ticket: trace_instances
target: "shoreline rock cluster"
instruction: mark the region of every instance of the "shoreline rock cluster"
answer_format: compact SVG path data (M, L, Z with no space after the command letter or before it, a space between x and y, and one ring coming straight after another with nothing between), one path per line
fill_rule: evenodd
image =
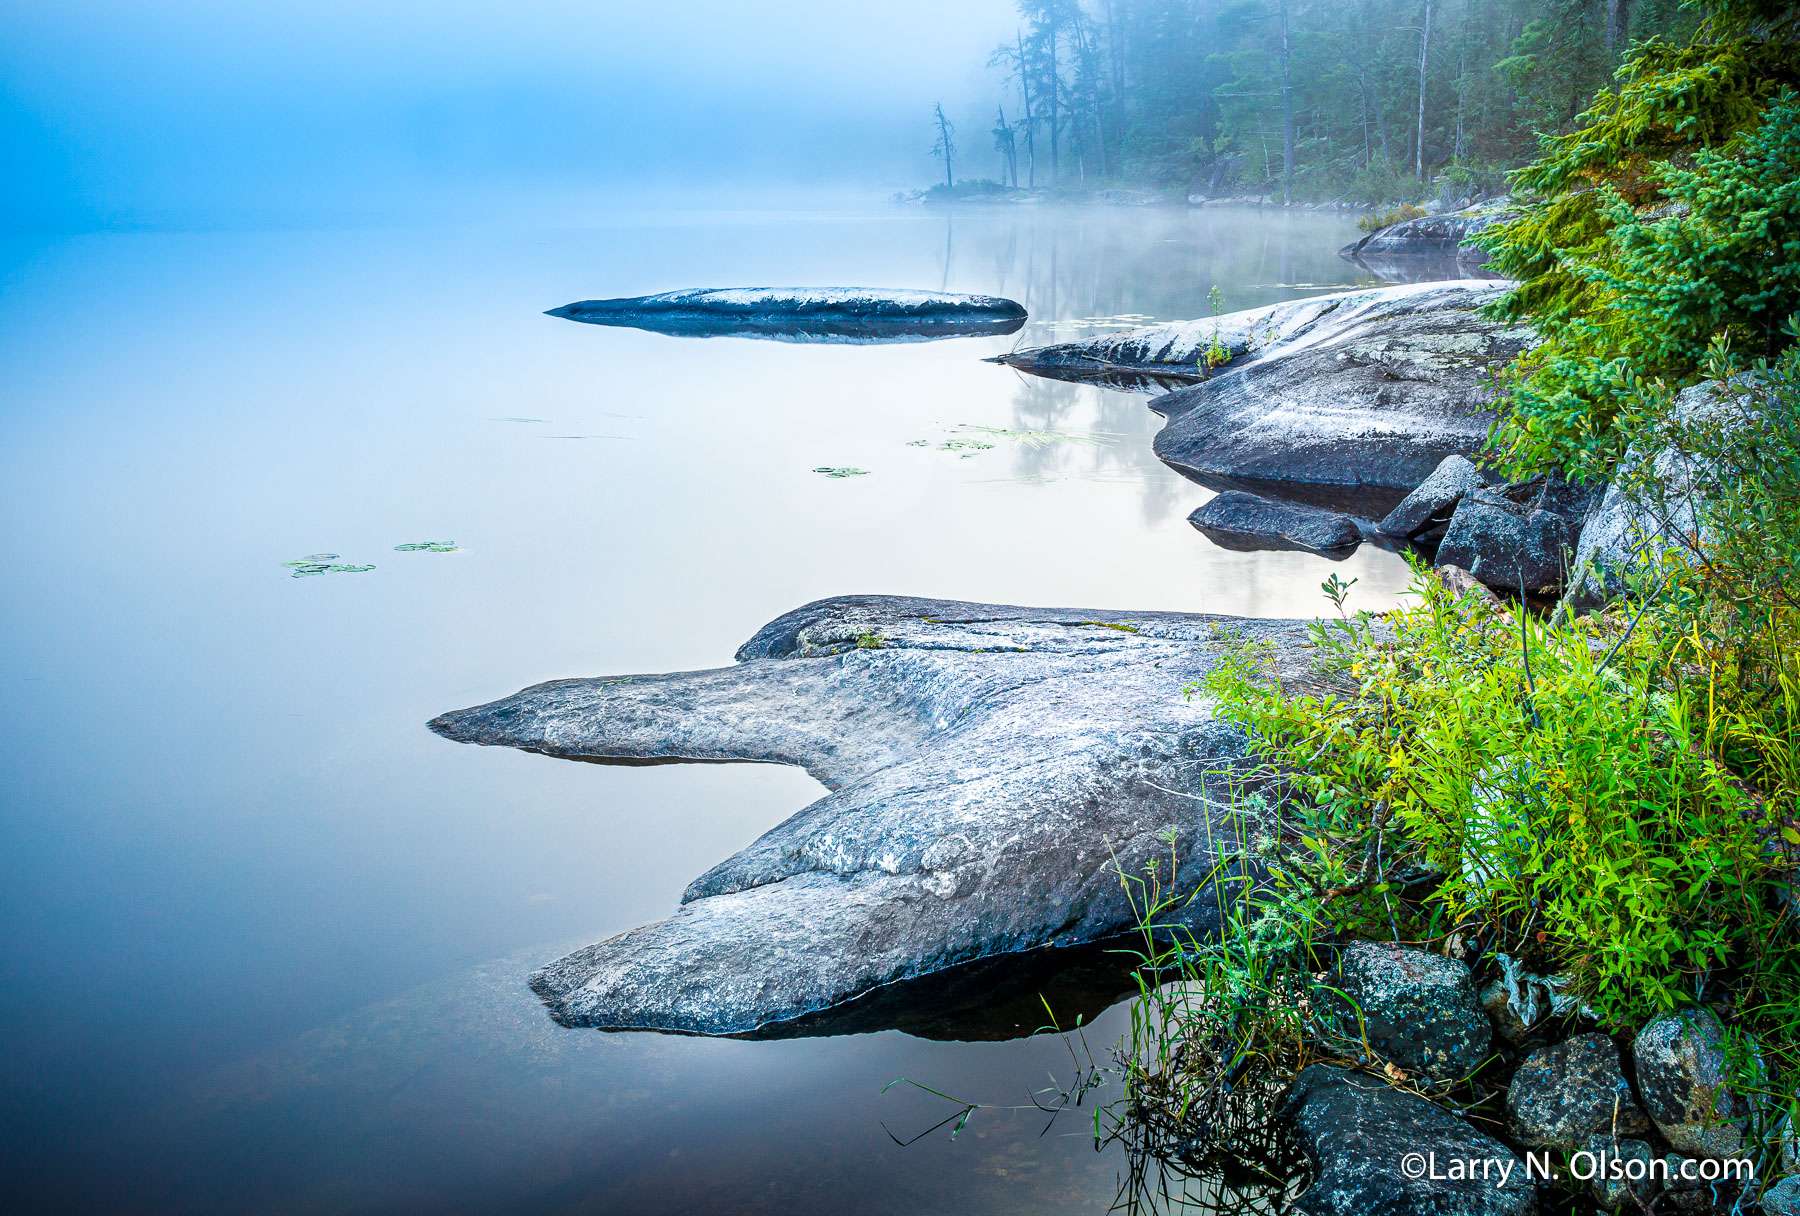
M1314 1005L1338 1004L1340 1038L1326 1050L1356 1058L1367 1073L1331 1064L1312 1064L1289 1083L1274 1116L1296 1138L1313 1180L1290 1210L1312 1216L1378 1211L1402 1213L1454 1211L1479 1216L1535 1213L1549 1172L1585 1182L1589 1198L1601 1208L1685 1212L1724 1211L1752 1179L1730 1176L1721 1163L1746 1158L1747 1103L1729 1087L1723 1022L1707 1007L1690 1008L1658 1016L1636 1032L1623 1053L1614 1038L1581 1025L1574 1011L1478 1000L1472 971L1463 961L1400 944L1353 941L1345 947L1336 972L1314 989ZM1484 1131L1425 1096L1479 1071L1488 1082L1504 1084L1503 1120ZM1774 1193L1763 1198L1765 1213L1794 1212ZM1491 1163L1479 1170L1457 1171L1461 1162ZM1419 1174L1403 1167L1408 1158L1425 1163Z

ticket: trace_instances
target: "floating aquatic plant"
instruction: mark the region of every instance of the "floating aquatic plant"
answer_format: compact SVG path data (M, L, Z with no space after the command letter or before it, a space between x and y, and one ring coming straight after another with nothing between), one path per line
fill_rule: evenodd
M870 471L852 467L840 467L823 466L813 468L813 472L836 478L843 478L868 475Z
M341 564L337 562L339 555L334 553L309 554L302 558L282 563L282 567L291 570L291 577L298 578L318 576L330 573L362 573L376 568L371 564Z
M419 552L448 553L457 552L458 548L453 541L427 541L407 543L395 546L395 552Z
M1077 432L1028 429L1018 430L960 423L952 433L987 436L1029 447L1041 447L1059 444L1106 446L1119 436L1108 432Z

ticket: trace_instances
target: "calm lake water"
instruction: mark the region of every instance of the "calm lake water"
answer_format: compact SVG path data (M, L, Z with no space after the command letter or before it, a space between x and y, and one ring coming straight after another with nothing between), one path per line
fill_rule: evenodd
M1340 218L1233 211L1001 208L957 214L875 206L863 211L608 215L580 228L106 234L11 242L0 265L0 481L6 573L0 580L0 905L7 925L0 1002L0 1171L14 1210L173 1212L1103 1212L1115 1199L1123 1155L1093 1148L1090 1102L1049 1129L1037 1112L980 1111L961 1135L896 1145L950 1112L938 1098L883 1086L905 1075L973 1101L1012 1105L1074 1069L1059 1037L1001 1038L1036 1026L1024 1001L975 1020L966 1043L889 1031L758 1043L559 1030L522 982L536 964L673 911L684 884L822 792L803 772L759 765L606 768L441 741L424 721L547 678L720 666L764 620L821 595L872 591L1026 604L1288 615L1317 611L1327 574L1358 578L1352 606L1388 607L1408 578L1400 558L1368 545L1346 561L1219 550L1184 521L1210 494L1154 461L1145 397L1025 378L982 357L1138 320L1206 316L1213 285L1235 309L1363 281L1333 253L1355 230ZM912 286L1011 295L1033 314L1019 335L871 347L683 338L566 323L541 312L573 300L699 285ZM316 553L375 569L295 579L282 564ZM1103 1063L1124 1024L1116 1006L1086 1036ZM425 541L455 542L456 553L395 550Z

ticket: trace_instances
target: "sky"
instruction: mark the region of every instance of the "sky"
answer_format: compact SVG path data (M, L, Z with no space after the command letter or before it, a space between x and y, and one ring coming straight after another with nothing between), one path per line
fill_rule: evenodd
M972 175L994 175L989 126L1002 84L987 55L1015 29L1012 0L160 0L0 0L0 224L11 230L419 221L534 206L550 212L609 203L747 204L785 190L885 192L933 179L931 108L943 100Z

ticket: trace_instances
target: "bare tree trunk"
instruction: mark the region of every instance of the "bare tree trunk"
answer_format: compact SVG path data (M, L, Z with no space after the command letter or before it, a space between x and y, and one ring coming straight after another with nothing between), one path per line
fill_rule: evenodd
M1463 159L1465 136L1465 108L1467 85L1467 64L1471 17L1474 0L1464 0L1464 13L1458 53L1457 102L1454 150L1454 159L1459 162Z
M1607 0L1604 24L1604 44L1609 53L1614 51L1618 41L1623 32L1624 6L1623 0Z
M953 170L953 150L948 122L942 110L941 103L936 106L936 116L940 131L942 150L946 171L946 185L953 190L954 185Z
M1057 27L1052 16L1048 29L1049 73L1049 124L1051 160L1051 182L1054 187L1060 180L1059 133L1059 111L1060 77Z
M1425 0L1424 17L1420 32L1418 115L1415 148L1415 178L1423 183L1423 142L1427 95L1427 72L1429 41L1432 17L1433 0Z
M1121 34L1115 20L1115 0L1103 0L1107 26L1107 42L1113 85L1117 150L1117 158L1122 171L1124 156L1126 117L1126 99L1125 52Z
M1022 39L1022 33L1016 31L1019 73L1024 107L1028 165L1028 177L1029 187L1035 189L1035 149L1034 120L1032 110L1029 77Z
M1288 0L1281 0L1280 9L1281 62L1281 88L1283 111L1283 206L1291 206L1295 163L1295 133L1290 75L1290 41Z

